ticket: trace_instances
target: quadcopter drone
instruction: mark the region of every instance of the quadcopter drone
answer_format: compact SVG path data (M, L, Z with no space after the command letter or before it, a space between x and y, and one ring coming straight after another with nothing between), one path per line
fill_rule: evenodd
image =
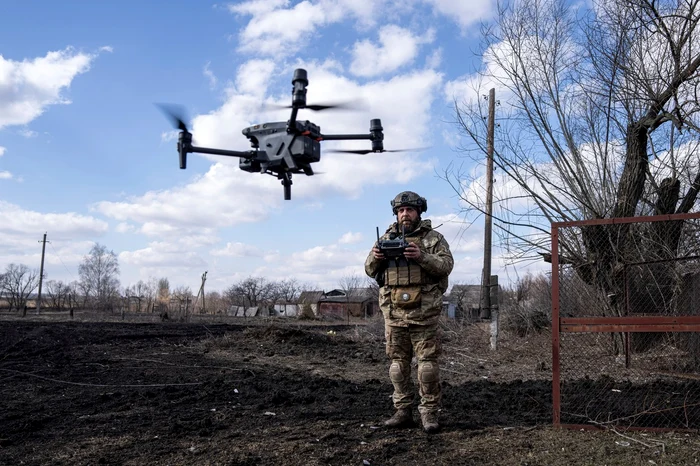
M336 108L343 108L344 104L307 105L306 97L308 81L306 69L296 69L293 76L292 105L282 108L291 108L291 118L286 122L273 122L254 125L241 130L250 141L253 150L245 151L236 151L193 146L192 137L181 117L161 106L166 113L174 120L175 125L180 131L177 145L180 169L186 169L186 158L188 153L200 153L239 157L239 168L244 171L271 175L281 180L284 190L284 200L291 200L292 174L302 173L308 176L314 175L311 164L320 161L321 155L320 142L326 140L371 140L371 150L338 150L332 151L360 154L387 152L398 152L402 150L385 150L383 144L383 129L380 118L370 120L369 134L322 134L320 127L309 121L298 121L297 116L300 109L318 111Z

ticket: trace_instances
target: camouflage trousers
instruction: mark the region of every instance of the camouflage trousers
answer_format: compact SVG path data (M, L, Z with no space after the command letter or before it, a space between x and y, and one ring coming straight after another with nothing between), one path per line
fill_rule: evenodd
M414 356L417 360L417 377L420 399L418 410L422 413L437 411L441 398L441 392L438 359L441 349L437 325L410 325L406 327L385 325L386 347L386 352L391 361L389 373L394 389L392 398L395 409L410 408L414 397L414 386L411 376L411 363Z

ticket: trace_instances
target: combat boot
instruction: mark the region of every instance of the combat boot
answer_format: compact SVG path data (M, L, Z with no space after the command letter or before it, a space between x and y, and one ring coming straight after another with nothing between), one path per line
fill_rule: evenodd
M437 412L433 411L427 411L421 413L421 420L424 431L429 434L435 433L440 430L440 426L438 422L438 417Z
M396 428L407 427L413 425L413 417L411 408L402 408L397 410L393 416L384 422L384 426L391 428Z

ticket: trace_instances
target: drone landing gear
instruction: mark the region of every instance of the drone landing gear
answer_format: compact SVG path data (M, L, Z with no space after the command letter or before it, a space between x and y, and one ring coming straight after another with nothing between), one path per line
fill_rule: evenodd
M284 189L284 200L291 200L292 173L288 172L281 172L277 177L282 180L281 183Z

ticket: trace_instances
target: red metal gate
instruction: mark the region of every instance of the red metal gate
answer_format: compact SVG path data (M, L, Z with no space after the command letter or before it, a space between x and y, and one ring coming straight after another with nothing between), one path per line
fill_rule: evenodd
M659 430L700 428L700 257L697 246L700 214L672 215L553 223L551 231L552 271L552 312L553 424L565 427L608 427Z

